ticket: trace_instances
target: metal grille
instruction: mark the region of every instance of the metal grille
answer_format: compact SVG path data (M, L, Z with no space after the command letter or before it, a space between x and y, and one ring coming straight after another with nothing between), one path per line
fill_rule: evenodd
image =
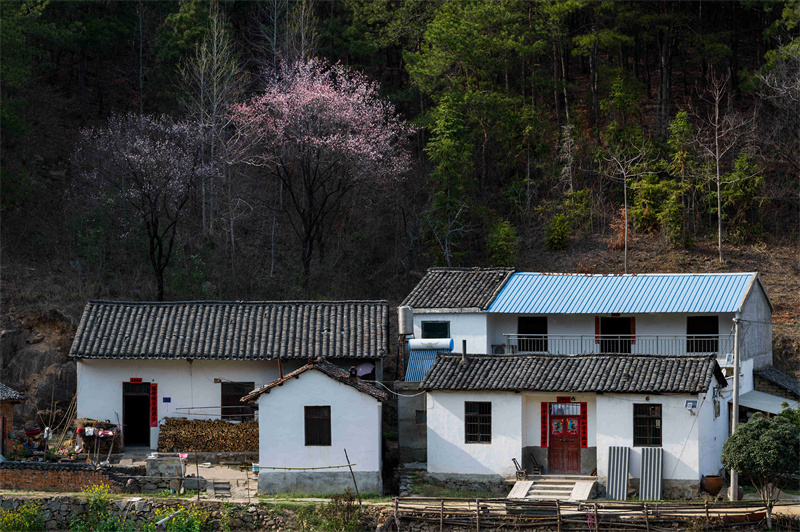
M640 489L639 500L661 500L662 492L663 453L661 447L647 447L642 449L642 459Z
M491 443L491 402L465 402L465 439L466 443Z
M305 446L331 446L331 425L330 406L305 406Z
M609 447L609 455L608 482L606 500L627 500L627 485L629 466L630 447Z
M581 413L580 408L580 403L550 403L550 416L580 416Z
M634 446L661 446L662 438L662 409L660 404L634 404Z
M137 383L123 382L123 395L150 395L150 383Z

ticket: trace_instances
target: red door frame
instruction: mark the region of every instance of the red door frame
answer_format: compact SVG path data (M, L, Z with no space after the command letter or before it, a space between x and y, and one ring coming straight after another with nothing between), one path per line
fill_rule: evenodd
M588 448L587 402L572 402L569 397L558 397L558 403L541 402L541 447L548 447L548 474L581 474L581 448ZM550 404L566 403L579 404L579 415L550 415ZM553 421L560 421L561 430L557 433L553 432L557 426Z

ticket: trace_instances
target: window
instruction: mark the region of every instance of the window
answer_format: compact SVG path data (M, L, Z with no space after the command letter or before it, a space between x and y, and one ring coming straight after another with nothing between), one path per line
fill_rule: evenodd
M449 321L427 321L421 323L422 334L422 338L425 339L450 338L450 325Z
M417 425L426 425L427 419L427 414L425 410L416 410L415 415L415 420Z
M519 352L548 352L547 327L547 317L543 316L535 317L522 316L518 318L518 334L528 336L519 339Z
M305 446L331 446L331 425L330 406L305 406Z
M229 420L252 421L254 418L254 410L252 405L241 402L241 398L253 391L255 387L253 382L223 382L221 385L221 415L222 419Z
M686 350L690 353L714 353L718 352L718 343L719 325L717 316L689 316L687 319L687 341Z
M662 412L660 404L634 404L634 446L661 446L662 438Z
M491 402L465 402L465 443L491 443Z

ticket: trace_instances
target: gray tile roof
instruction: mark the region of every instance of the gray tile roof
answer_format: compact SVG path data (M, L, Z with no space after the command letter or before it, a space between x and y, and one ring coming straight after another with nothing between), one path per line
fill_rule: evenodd
M309 359L324 356L328 358L378 358L387 355L388 325L388 301L200 302L128 302L90 301L84 311L70 353L70 357L87 358L232 359L238 360Z
M19 402L27 399L27 397L13 389L2 383L0 383L0 401L5 402Z
M358 378L351 378L349 371L345 370L326 361L321 357L312 361L298 369L255 390L241 399L242 402L250 402L255 400L264 393L268 393L274 388L283 384L293 378L299 377L303 373L310 370L315 370L319 371L335 380L348 385L381 401L386 401L389 395L384 391L379 389L375 386Z
M768 381L781 387L794 394L798 397L800 397L800 382L773 367L769 367L759 371L756 371L756 375L763 378Z
M706 392L715 376L720 385L725 386L726 381L713 355L707 356L624 355L583 355L569 356L547 355L466 355L467 365L461 365L461 355L440 355L421 383L420 388L428 390L475 390L570 392L677 393L699 393Z
M415 309L454 309L467 308L484 310L488 307L514 271L514 268L430 268L422 279L405 299L400 306L410 306Z

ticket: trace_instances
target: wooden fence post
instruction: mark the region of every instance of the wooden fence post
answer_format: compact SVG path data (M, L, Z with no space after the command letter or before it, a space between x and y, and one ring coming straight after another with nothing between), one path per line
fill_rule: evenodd
M561 517L560 504L558 499L555 500L556 504L557 524L557 532L561 532L562 528L562 521Z
M599 528L598 517L598 506L596 502L594 505L594 524L595 532L597 532Z
M480 532L480 506L479 499L475 498L476 506L476 532Z
M443 526L444 506L444 500L441 501L440 516L440 532L444 531L443 530Z
M644 503L644 515L646 527L647 532L650 532L649 521L648 512L648 508L647 503Z

